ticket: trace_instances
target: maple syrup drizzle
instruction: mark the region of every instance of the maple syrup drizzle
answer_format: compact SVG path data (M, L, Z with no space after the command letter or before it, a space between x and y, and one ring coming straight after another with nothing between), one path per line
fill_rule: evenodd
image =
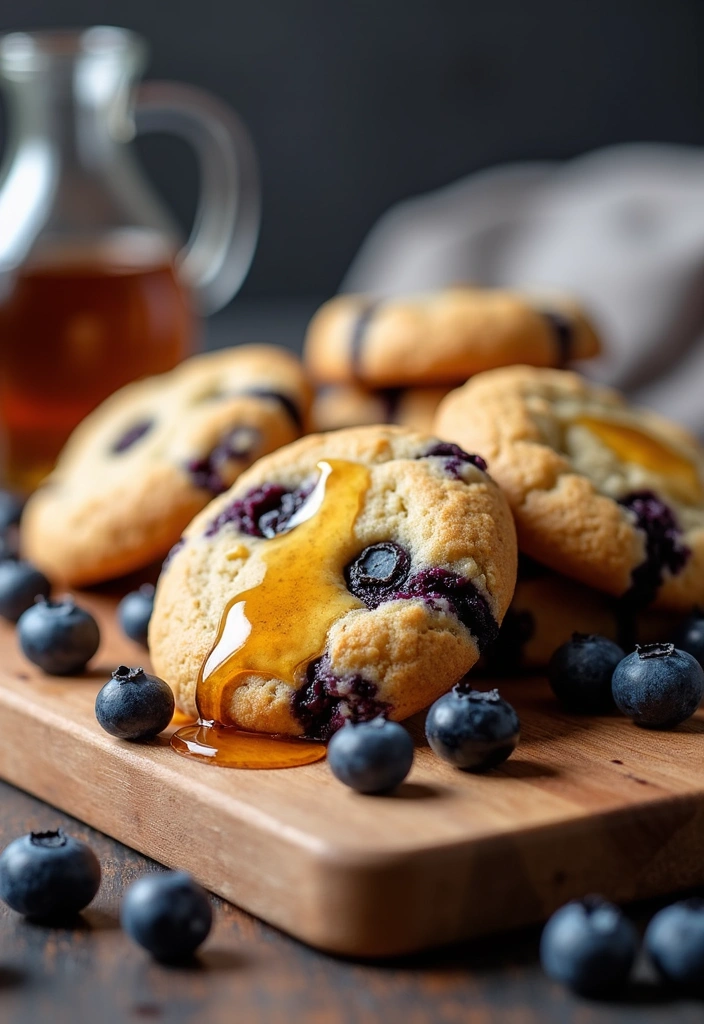
M368 469L359 463L332 459L318 463L319 478L314 491L290 521L287 531L260 547L265 568L261 582L230 600L220 621L216 640L200 671L195 695L201 721L174 734L171 744L178 753L223 766L245 768L277 768L309 763L325 756L324 745L308 741L246 733L234 727L230 712L234 692L253 675L281 680L297 688L310 662L323 653L329 629L344 613L364 605L343 586L343 568L358 550L353 528L370 478Z
M582 416L576 421L594 434L623 461L634 463L661 476L665 480L673 495L688 504L698 504L704 500L704 491L697 466L665 443L651 435L621 423L612 422L589 416Z

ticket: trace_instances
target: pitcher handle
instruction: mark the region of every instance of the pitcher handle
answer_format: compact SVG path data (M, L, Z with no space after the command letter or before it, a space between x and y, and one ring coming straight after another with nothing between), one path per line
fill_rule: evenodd
M178 257L179 271L193 291L202 313L214 313L225 305L239 289L250 267L258 238L260 219L260 190L256 156L251 138L242 120L224 103L204 90L188 85L163 81L151 81L138 88L135 115L138 132L165 131L182 137L193 146L198 157L201 183L200 194L191 235Z

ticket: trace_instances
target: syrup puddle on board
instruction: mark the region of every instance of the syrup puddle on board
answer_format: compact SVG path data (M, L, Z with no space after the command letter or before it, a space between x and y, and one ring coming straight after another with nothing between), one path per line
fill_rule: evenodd
M200 671L195 695L201 721L176 732L170 743L179 754L226 767L249 768L282 768L311 763L325 757L324 744L292 738L250 733L235 728L230 713L233 693L253 675L282 681L297 689L310 662L323 654L329 629L344 613L364 606L342 584L344 567L359 547L353 529L369 480L369 469L358 463L332 459L318 463L320 475L314 491L290 521L286 532L272 539L260 548L266 571L260 583L230 600L223 614L215 642Z

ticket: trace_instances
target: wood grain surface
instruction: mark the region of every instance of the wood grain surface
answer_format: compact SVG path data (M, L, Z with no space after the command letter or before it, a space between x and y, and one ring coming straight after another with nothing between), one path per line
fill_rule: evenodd
M283 771L226 771L178 758L163 737L146 746L117 742L99 729L92 710L95 694L115 663L143 663L145 652L117 634L112 597L85 597L100 618L104 641L93 667L84 679L58 680L42 676L19 655L12 627L0 629L0 776L165 864L189 869L208 888L314 946L341 954L371 956L399 954L541 920L568 898L595 890L623 902L704 882L704 781L701 714L674 732L642 732L620 717L582 719L560 713L542 680L520 680L501 686L522 717L522 742L509 763L484 777L451 770L420 744L410 778L393 797L363 798L336 783L324 763Z

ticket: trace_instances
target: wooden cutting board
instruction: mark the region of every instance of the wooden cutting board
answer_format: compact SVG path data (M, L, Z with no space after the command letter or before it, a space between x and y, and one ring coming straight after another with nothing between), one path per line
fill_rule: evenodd
M0 625L0 776L166 865L187 869L209 889L321 950L359 956L398 954L541 920L568 898L595 891L622 902L704 882L704 714L667 734L643 731L618 716L586 720L561 713L543 680L507 681L500 690L516 707L522 720L522 742L505 766L485 776L466 775L440 762L422 742L422 722L411 723L420 744L410 778L393 797L362 797L337 784L324 763L282 771L238 771L215 768L178 757L163 738L143 746L115 741L99 728L93 713L94 696L117 663L145 664L144 650L119 636L112 597L81 597L99 617L104 639L92 671L86 678L61 680L45 677L20 656L12 627Z

